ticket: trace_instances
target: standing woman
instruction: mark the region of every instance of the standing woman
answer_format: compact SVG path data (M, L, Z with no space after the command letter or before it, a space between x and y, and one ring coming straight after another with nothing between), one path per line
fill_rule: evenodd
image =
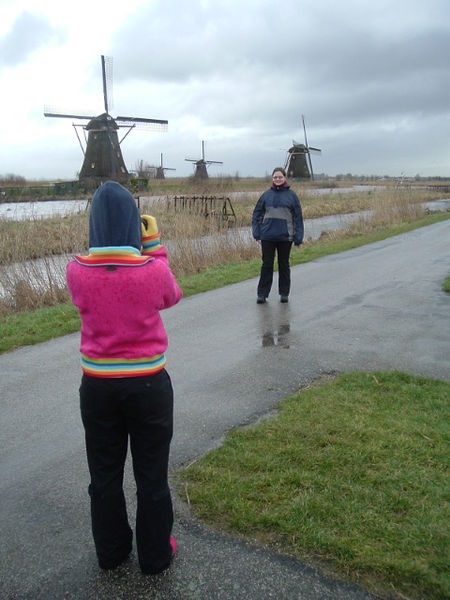
M99 566L104 569L113 569L126 560L132 549L133 532L129 524L123 487L124 468L129 440L137 491L136 540L139 563L143 574L157 574L168 567L176 549L175 539L171 536L173 512L168 480L169 449L173 430L173 392L170 378L165 368L168 341L159 312L174 305L181 299L182 293L169 267L165 248L160 243L160 237L155 218L144 215L141 219L133 196L118 183L110 181L98 188L92 199L89 226L89 256L77 256L67 265L67 282L73 303L78 309L81 319L81 364L83 373L80 391L80 403L90 478L89 488L92 530Z
M259 199L253 212L252 223L252 231L254 239L261 242L262 256L262 264L260 277L257 290L257 303L262 304L266 302L272 286L275 251L277 252L278 268L279 272L278 287L281 302L288 302L290 290L290 267L289 262L292 243L297 247L303 242L304 229L301 206L297 195L291 190L287 182L285 169L277 166L272 172L272 186Z

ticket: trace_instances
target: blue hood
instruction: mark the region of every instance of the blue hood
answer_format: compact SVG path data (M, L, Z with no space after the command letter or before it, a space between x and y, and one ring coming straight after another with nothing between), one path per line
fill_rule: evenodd
M92 197L89 225L89 247L122 246L132 246L140 250L142 245L141 230L141 219L134 199L130 192L116 182L108 181L99 187Z

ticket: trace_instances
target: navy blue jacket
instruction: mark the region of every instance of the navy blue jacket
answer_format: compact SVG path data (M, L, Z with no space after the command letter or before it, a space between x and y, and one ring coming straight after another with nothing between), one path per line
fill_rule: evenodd
M255 240L272 241L276 242L281 241L293 241L295 245L299 245L303 242L304 229L301 205L297 195L287 185L280 187L272 187L262 194L255 207L252 218L252 232Z

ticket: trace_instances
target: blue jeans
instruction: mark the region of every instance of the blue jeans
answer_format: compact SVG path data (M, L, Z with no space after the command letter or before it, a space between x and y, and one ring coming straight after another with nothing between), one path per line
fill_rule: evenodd
M164 370L155 376L105 379L83 376L80 388L80 400L81 416L85 431L87 457L91 481L89 487L92 529L99 565L103 568L114 568L128 556L132 547L132 531L129 525L123 488L123 477L129 437L137 494L136 539L139 564L144 573L157 573L165 569L170 563L171 551L169 540L173 522L172 502L168 482L169 449L173 431L173 392L169 374Z
M284 241L274 242L261 240L262 256L262 266L257 291L257 295L266 298L268 297L272 286L275 251L277 252L278 270L278 285L279 295L284 296L289 296L290 288L290 266L289 264L292 242L288 241Z

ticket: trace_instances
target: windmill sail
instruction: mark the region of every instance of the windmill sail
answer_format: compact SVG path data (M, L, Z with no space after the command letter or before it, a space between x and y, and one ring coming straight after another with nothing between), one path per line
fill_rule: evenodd
M112 57L106 57L103 55L101 56L102 72L103 91L104 99L104 105L106 114L109 114L109 110L113 107L112 88L113 66Z
M120 123L120 126L129 127L138 127L141 129L149 129L154 130L167 131L168 127L168 121L166 120L155 119L123 116L119 116L115 118L116 122Z
M95 115L79 114L71 114L59 112L55 109L53 107L49 107L45 106L44 109L44 116L47 117L68 118L75 119L82 119L87 120L92 119Z

